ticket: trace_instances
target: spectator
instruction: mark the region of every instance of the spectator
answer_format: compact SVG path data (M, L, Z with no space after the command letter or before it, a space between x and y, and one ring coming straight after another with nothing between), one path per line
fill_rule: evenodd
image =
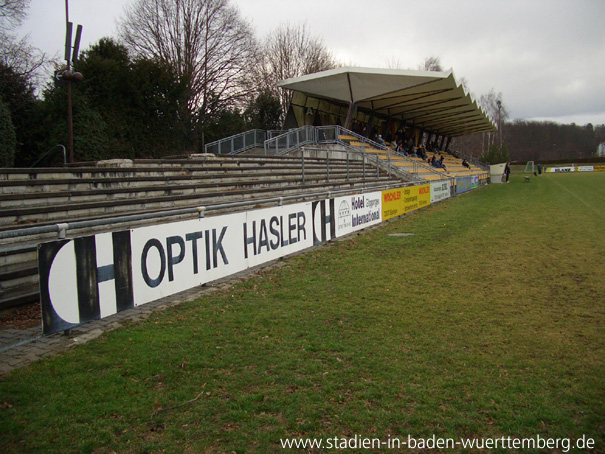
M504 176L506 183L509 183L509 179L511 171L510 168L508 161L505 166L504 173L503 177Z
M406 138L404 133L402 127L399 127L396 133L396 140L399 141L404 142Z
M443 165L444 159L444 158L445 157L441 156L438 163L438 167L442 168L447 171L447 170L444 164Z
M463 159L462 165L470 170L471 168L470 169L470 164L468 163L466 159Z
M395 151L404 154L402 155L406 155L408 154L403 146L401 139L396 142L395 149Z

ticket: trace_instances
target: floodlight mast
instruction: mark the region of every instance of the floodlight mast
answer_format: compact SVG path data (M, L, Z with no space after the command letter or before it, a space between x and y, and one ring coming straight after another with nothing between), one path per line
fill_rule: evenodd
M499 141L500 151L502 148L502 139L501 120L501 110L502 102L499 98L496 102L497 103L498 111L498 123Z
M69 162L74 163L73 136L73 124L71 88L72 80L78 81L82 79L82 75L79 73L72 73L71 68L71 61L75 62L77 60L82 30L82 25L77 26L76 36L72 55L72 37L73 25L69 20L69 11L68 0L65 0L66 20L65 58L67 65L67 69L63 72L61 76L67 83L67 109L68 139Z

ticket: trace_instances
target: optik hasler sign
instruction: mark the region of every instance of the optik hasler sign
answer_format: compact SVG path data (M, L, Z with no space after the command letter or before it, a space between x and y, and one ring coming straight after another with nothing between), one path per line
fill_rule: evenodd
M288 255L381 221L380 193L371 193L199 219L44 243L39 246L40 291L44 334L51 334L186 290L283 256Z

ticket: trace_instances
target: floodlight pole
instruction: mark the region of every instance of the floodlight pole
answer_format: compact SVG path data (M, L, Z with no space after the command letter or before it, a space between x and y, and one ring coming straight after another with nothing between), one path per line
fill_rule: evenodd
M502 104L501 100L498 99L496 102L497 103L498 111L498 125L499 135L499 139L500 151L502 148L502 139L501 120L501 108Z
M69 162L74 163L73 136L73 125L72 102L72 81L78 81L82 80L82 75L76 72L72 74L71 69L71 63L76 61L78 57L79 48L82 31L82 26L78 24L76 31L76 35L72 54L72 37L73 25L69 20L69 13L68 0L65 0L66 16L66 31L65 50L66 70L62 72L61 77L67 86L67 108L68 138Z
M68 140L69 160L70 164L74 162L73 137L73 124L72 105L71 84L71 80L67 80L67 112L68 134ZM66 49L65 53L67 64L67 71L70 71L71 67L69 55L70 55L71 37L69 19L69 15L68 0L65 0L66 16Z

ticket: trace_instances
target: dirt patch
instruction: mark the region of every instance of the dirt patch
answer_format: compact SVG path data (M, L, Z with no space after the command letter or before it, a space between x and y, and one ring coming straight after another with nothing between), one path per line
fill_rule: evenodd
M33 303L24 306L0 311L0 329L25 329L41 325L41 312L39 303Z

